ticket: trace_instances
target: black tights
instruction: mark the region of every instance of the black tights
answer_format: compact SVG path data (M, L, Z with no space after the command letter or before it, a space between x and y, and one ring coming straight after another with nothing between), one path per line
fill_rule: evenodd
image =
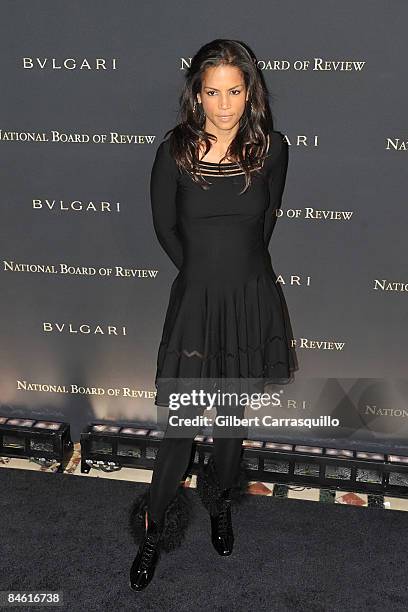
M165 434L160 444L154 465L153 473L149 492L150 496L149 513L154 520L160 520L168 503L172 500L188 468L192 455L194 437L200 432L200 427L192 426L183 428L183 437L173 437L175 428L168 425ZM221 426L214 423L213 428L213 452L216 471L222 488L227 488L235 484L238 473L242 450L242 441L246 436L246 427ZM240 418L244 416L245 407L234 405L217 406L217 415L229 416L234 415ZM203 413L208 415L208 411L195 408L189 406L175 411L180 416L192 417ZM171 409L169 417L175 413Z

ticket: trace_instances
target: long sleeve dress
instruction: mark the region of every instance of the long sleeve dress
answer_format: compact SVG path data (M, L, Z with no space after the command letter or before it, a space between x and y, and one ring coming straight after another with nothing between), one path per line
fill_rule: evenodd
M151 173L150 192L154 228L159 242L178 270L178 274L172 283L157 360L155 405L169 407L169 394L182 392L191 386L191 381L203 383L200 388L215 390L213 383L225 378L229 381L256 379L264 385L271 383L287 384L297 368L296 354L292 344L292 331L285 299L273 269L268 247L276 218L276 210L280 207L286 178L288 162L288 145L281 132L270 130L267 156L260 174L253 172L251 185L244 194L238 195L245 183L245 176L236 163L218 163L199 161L201 172L212 184L207 191L193 181L190 174L179 170L170 152L168 139L161 142L157 150Z

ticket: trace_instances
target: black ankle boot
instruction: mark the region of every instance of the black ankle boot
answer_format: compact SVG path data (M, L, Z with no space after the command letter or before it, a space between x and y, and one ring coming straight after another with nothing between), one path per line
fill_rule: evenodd
M174 497L167 506L159 524L150 518L149 509L149 488L137 497L131 505L128 517L128 529L135 543L139 545L138 553L132 565L130 585L133 590L141 590L153 579L154 571L162 551L166 553L179 547L184 539L188 525L193 515L192 501L190 497L191 493L185 490L184 486L179 486ZM146 511L148 515L148 529L146 532L145 519Z
M189 524L194 514L193 506L190 492L180 485L177 490L176 493L165 509L163 520L163 530L161 540L161 547L164 552L169 552L179 547L183 541ZM130 508L128 518L128 531L136 544L140 544L144 538L145 532L145 513L149 511L150 505L149 487L133 501Z
M211 523L211 537L212 543L215 549L220 555L225 556L229 555L233 552L234 537L231 518L231 508L230 489L226 489L222 491L219 502L220 510L216 515L210 515Z
M158 523L148 516L148 527L145 533L145 537L141 543L130 570L130 588L135 591L139 591L143 589L149 584L153 577L157 563L160 557L160 548L162 531L163 525Z
M197 492L204 506L210 514L211 524L211 540L214 547L220 555L225 556L231 554L233 549L234 539L231 517L231 510L246 499L245 493L248 485L248 480L244 466L240 462L239 470L235 484L231 487L227 489L222 489L218 477L213 456L211 455L206 466L203 467L197 475Z

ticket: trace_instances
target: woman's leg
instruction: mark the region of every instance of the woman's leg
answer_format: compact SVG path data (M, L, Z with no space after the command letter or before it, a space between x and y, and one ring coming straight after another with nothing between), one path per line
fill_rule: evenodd
M197 491L203 503L210 515L212 544L219 554L223 556L232 554L234 539L231 517L231 504L239 501L243 501L248 482L245 471L241 469L242 441L247 435L247 427L233 421L233 417L241 419L246 409L237 403L230 405L225 403L217 406L217 418L213 426L213 452L207 464L197 478Z
M220 416L224 424L215 424L213 430L213 447L214 461L220 485L222 489L232 487L237 481L242 453L242 440L247 437L247 427L238 424L234 426L229 419L235 417L242 419L245 413L245 406L242 406L232 400L231 406L227 403L217 407L217 417Z
M151 483L149 490L149 513L155 521L159 521L162 517L165 510L168 504L173 498L189 464L194 436L191 438L178 438L164 437L161 441L154 465Z
M149 490L149 512L154 520L160 520L169 502L173 499L190 463L195 436L200 432L200 426L185 426L177 427L168 424L164 437L161 441L154 465L151 483ZM179 418L191 418L203 414L203 407L185 406L176 411ZM169 411L174 415L174 411Z
M232 487L236 483L242 454L242 438L214 438L214 461L221 488L223 489Z
M180 482L186 471L190 460L194 438L200 427L183 427L176 431L168 424L165 435L160 444L154 465L152 480L149 489L137 497L132 506L129 518L129 525L135 541L139 543L139 548L130 570L130 585L133 590L140 590L145 588L152 579L158 559L162 550L167 552L179 546L184 538L185 532L191 517L191 501L188 497L186 490L180 486ZM191 418L193 410L188 407L182 411Z

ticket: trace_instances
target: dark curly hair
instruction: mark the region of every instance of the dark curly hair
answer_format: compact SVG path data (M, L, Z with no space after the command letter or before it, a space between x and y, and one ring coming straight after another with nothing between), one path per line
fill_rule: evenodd
M257 60L251 49L245 44L237 40L223 39L216 39L201 47L194 56L187 71L184 85L179 98L179 123L165 133L165 137L170 133L170 151L177 164L178 168L191 174L194 181L207 190L210 184L202 175L198 164L199 156L199 142L204 140L206 147L205 156L211 147L211 140L216 140L215 136L204 131L205 117L201 104L195 104L197 100L197 93L201 92L202 76L207 68L225 64L241 69L249 96L244 113L241 117L238 131L221 161L227 158L234 159L245 174L245 186L242 193L247 190L251 182L251 171L256 171L266 154L268 145L267 135L273 127L273 121L268 99L269 93L262 74L257 65Z

